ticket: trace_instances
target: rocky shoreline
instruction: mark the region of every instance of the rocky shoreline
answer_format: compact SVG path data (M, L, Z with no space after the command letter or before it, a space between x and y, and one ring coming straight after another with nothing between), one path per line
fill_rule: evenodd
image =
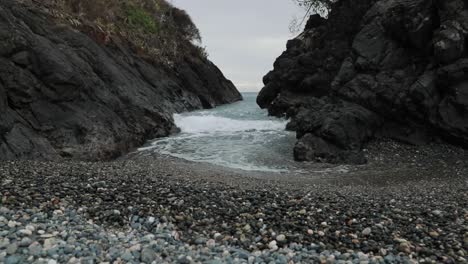
M193 163L167 157L137 157L110 162L54 162L18 161L1 163L0 262L11 263L33 262L38 263L91 263L95 262L140 263L289 263L353 263L360 261L371 263L463 263L467 261L468 231L467 162L463 151L443 146L434 146L426 153L396 145L392 151L393 142L384 142L379 145L369 147L369 154L377 158L366 167L348 167L347 174L331 167L320 174L311 172L303 175L265 174L229 170L200 163ZM382 171L379 164L385 164L390 168L386 174L374 174L373 170ZM378 163L379 158L385 158L385 162ZM409 160L405 155L415 157Z
M298 141L294 150L295 159L299 161L324 161L334 163L361 164L366 162L362 150L369 141L390 138L411 144L420 145L442 140L458 146L468 146L468 114L467 73L468 5L464 0L437 0L433 1L419 0L396 1L376 0L347 0L343 1L328 1L332 7L327 20L317 15L311 16L303 32L296 38L288 41L286 50L275 60L274 67L263 79L265 85L258 97L258 104L272 115L291 117L289 129L297 132Z

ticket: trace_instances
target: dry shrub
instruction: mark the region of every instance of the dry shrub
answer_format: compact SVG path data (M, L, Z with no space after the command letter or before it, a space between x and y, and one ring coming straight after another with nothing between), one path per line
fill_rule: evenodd
M59 12L61 17L68 17L70 21L77 20L84 24L89 24L94 25L100 30L110 35L116 35L124 38L130 43L139 51L144 51L145 55L154 61L171 65L196 51L200 51L199 55L206 58L206 52L191 43L196 42L202 42L199 31L188 14L184 11L173 6L165 0L43 0L42 4L47 6L56 13Z

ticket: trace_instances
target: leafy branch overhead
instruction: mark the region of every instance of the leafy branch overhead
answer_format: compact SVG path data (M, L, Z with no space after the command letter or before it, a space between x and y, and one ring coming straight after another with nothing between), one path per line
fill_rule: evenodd
M337 2L339 0L291 0L306 11L303 17L299 19L295 18L290 25L290 32L296 33L302 30L302 27L307 19L308 16L312 14L319 14L324 17L327 17L333 3Z

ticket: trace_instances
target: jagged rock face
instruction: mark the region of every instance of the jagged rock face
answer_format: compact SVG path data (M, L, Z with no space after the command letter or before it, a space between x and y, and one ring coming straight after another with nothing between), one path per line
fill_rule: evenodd
M134 55L124 42L116 39L105 45L99 44L87 35L63 25L56 25L50 18L35 7L9 0L0 0L0 159L55 159L63 157L91 160L102 160L114 158L137 146L143 144L145 140L168 135L176 129L171 115L176 112L211 107L240 100L241 96L232 83L226 79L214 64L198 56L187 58L173 69L161 66L155 66Z
M299 139L295 149L295 157L299 160L324 160L329 162L364 163L361 150L366 143L376 137L389 137L413 144L420 144L439 138L455 144L468 145L468 62L467 54L468 18L468 2L461 0L340 0L334 7L327 20L312 15L303 33L295 39L288 42L287 50L275 61L274 70L264 77L265 86L259 95L257 102L262 108L267 108L272 115L286 115L292 118L289 128L297 131Z

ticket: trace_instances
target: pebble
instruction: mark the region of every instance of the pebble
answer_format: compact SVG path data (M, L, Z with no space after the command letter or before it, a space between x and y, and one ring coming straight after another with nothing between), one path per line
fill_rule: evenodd
M154 250L148 247L145 247L141 252L141 261L147 263L152 263L157 257L157 255Z
M270 250L274 251L278 250L277 241L274 240L272 241L268 244L268 246L270 249Z
M369 228L365 228L362 232L362 235L367 236L369 236L371 234L372 230L372 229L368 227Z
M9 228L13 228L16 227L17 223L18 222L12 221L10 220L7 225Z
M286 240L286 236L282 234L281 234L276 237L276 241L280 242L284 242Z
M216 241L222 240L223 237L222 234L218 233L215 233L213 237Z
M431 212L433 213L431 214L437 215L435 216L439 216L443 213L442 212L441 210L435 210Z
M10 255L11 255L15 254L18 248L17 244L15 243L11 243L13 244L8 245L6 249L6 253Z
M21 259L20 256L16 255L11 255L13 256L8 256L5 261L5 264L15 264L20 263Z
M86 167L118 166L112 162L98 165L88 163L79 169L66 167L57 170L52 163L42 174L51 177L36 190L37 178L26 179L24 183L11 182L11 192L23 192L15 195L18 204L0 208L0 263L112 263L281 263L412 263L423 262L424 258L450 263L459 263L466 259L465 244L468 234L463 237L466 212L457 207L462 199L457 199L464 190L449 182L445 183L456 191L444 192L444 203L440 203L441 192L436 188L419 193L400 190L411 186L402 186L391 190L366 188L364 193L354 187L339 188L322 186L292 193L283 190L284 186L246 191L240 188L215 189L205 181L187 184L182 176L176 184L169 178L159 179L151 173L136 173L131 161L121 168L95 173ZM51 197L60 197L60 204L42 204L36 201L51 201ZM453 207L450 218L430 217L448 212ZM388 205L388 200L398 196L398 201ZM166 197L178 197L169 204ZM66 181L54 174L67 175ZM426 202L414 205L412 199ZM461 234L461 241L454 241L458 236L453 234ZM394 240L390 235L406 237ZM36 199L35 192L44 192ZM131 180L122 180L127 174ZM388 206L373 210L378 206Z
M57 244L57 240L56 239L52 237L53 238L48 238L44 240L44 242L43 246L45 250L51 249L53 247Z
M33 234L31 230L27 229L23 229L18 231L20 235L27 236L31 236Z
M149 224L151 224L155 222L155 217L151 217L153 216L149 217L147 221L148 221Z
M206 246L210 248L215 247L216 243L214 239L210 239L206 242Z
M28 237L24 237L20 240L19 245L19 246L24 247L25 247L29 246L32 242L32 240Z

